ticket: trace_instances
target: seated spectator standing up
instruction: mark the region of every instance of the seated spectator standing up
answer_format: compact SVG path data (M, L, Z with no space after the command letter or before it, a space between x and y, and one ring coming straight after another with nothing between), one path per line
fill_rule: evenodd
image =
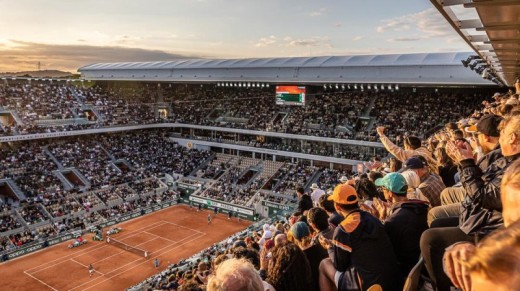
M384 226L394 248L394 251L400 264L403 275L406 276L418 261L420 256L420 238L422 234L428 227L427 223L428 203L420 200L409 200L407 197L407 184L405 178L399 173L391 173L382 178L378 179L375 184L383 189L386 200L392 203L391 213L385 220Z
M303 191L305 190L301 187L297 187L296 191L298 198L298 205L293 215L293 216L298 217L299 217L305 214L305 212L313 207L313 202L310 196Z
M390 140L384 133L386 127L377 127L376 130L380 138L381 143L385 146L386 150L396 157L399 161L404 162L414 156L419 155L424 157L427 161L429 167L432 172L437 173L438 170L436 160L432 156L431 152L426 148L422 146L421 141L418 137L413 136L409 136L404 139L404 149L399 147L390 141Z
M431 206L441 206L440 194L445 187L444 183L442 181L441 177L434 173L431 173L423 157L421 156L414 156L407 160L405 163L406 170L410 170L415 172L419 177L421 182L418 188L421 192L428 200Z
M391 242L380 221L369 213L360 210L358 204L358 197L354 188L346 184L340 184L334 190L333 195L328 198L335 203L336 210L342 214L345 218L335 230L332 241L320 237L320 241L324 247L328 249L329 257L320 263L320 290L366 290L372 286L377 284L381 286L383 290L399 290L400 273L397 267L397 260L393 251Z
M451 283L449 279L444 273L442 266L442 258L446 247L461 241L469 242L474 241L475 237L483 237L503 225L502 214L502 204L500 200L500 184L505 171L520 155L520 116L512 116L507 118L502 122L499 142L502 150L503 157L495 161L484 171L476 165L471 147L466 143L448 143L448 151L450 155L456 158L456 162L460 163L462 169L461 180L466 192L465 199L462 204L462 210L458 227L433 228L424 232L421 238L421 251L430 277L438 290L449 290Z
M311 194L311 196L314 206L318 206L319 204L319 199L322 195L326 194L324 190L320 189L318 185L315 183L313 183L310 188L310 189L314 191Z

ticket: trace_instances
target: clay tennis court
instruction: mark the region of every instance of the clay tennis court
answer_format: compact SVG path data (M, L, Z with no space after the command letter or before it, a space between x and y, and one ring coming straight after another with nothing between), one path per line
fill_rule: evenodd
M207 216L211 211L203 211L199 212L186 206L173 206L130 221L116 225L124 230L120 233L111 237L149 252L148 259L104 242L92 241L90 233L84 236L89 243L69 250L67 246L71 241L65 242L26 256L0 264L0 270L3 280L1 289L6 290L123 290L159 272L154 265L155 258L159 258L160 264L159 270L164 270L169 263L177 263L180 259L184 259L241 230L245 229L250 223L241 219L240 223L235 218L229 221L226 214L220 214L208 225ZM95 272L90 279L88 269L89 264L93 265Z

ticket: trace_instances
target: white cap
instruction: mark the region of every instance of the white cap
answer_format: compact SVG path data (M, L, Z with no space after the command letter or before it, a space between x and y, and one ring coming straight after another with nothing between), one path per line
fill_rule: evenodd
M318 183L313 183L310 187L310 189L314 189L312 190L317 189L319 188L317 184Z
M272 238L272 232L270 230L266 230L263 235L264 238L268 239Z
M338 180L343 183L344 183L348 181L348 178L345 176L340 176L342 177Z
M269 230L270 226L270 225L266 223L267 224L264 224L262 228L263 230L264 231Z

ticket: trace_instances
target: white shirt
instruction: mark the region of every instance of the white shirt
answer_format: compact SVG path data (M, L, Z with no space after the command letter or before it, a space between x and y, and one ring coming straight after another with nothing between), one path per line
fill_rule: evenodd
M311 194L311 198L315 207L318 207L319 205L319 198L324 195L326 194L325 191L318 188L319 189L315 189Z

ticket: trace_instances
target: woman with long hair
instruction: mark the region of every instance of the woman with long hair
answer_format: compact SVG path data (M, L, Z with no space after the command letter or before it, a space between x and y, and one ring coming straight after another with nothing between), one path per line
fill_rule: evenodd
M279 245L274 247L271 252L271 258L267 272L266 281L272 285L277 291L289 291L293 290L306 291L312 291L312 277L309 263L304 253L299 247L292 243Z

